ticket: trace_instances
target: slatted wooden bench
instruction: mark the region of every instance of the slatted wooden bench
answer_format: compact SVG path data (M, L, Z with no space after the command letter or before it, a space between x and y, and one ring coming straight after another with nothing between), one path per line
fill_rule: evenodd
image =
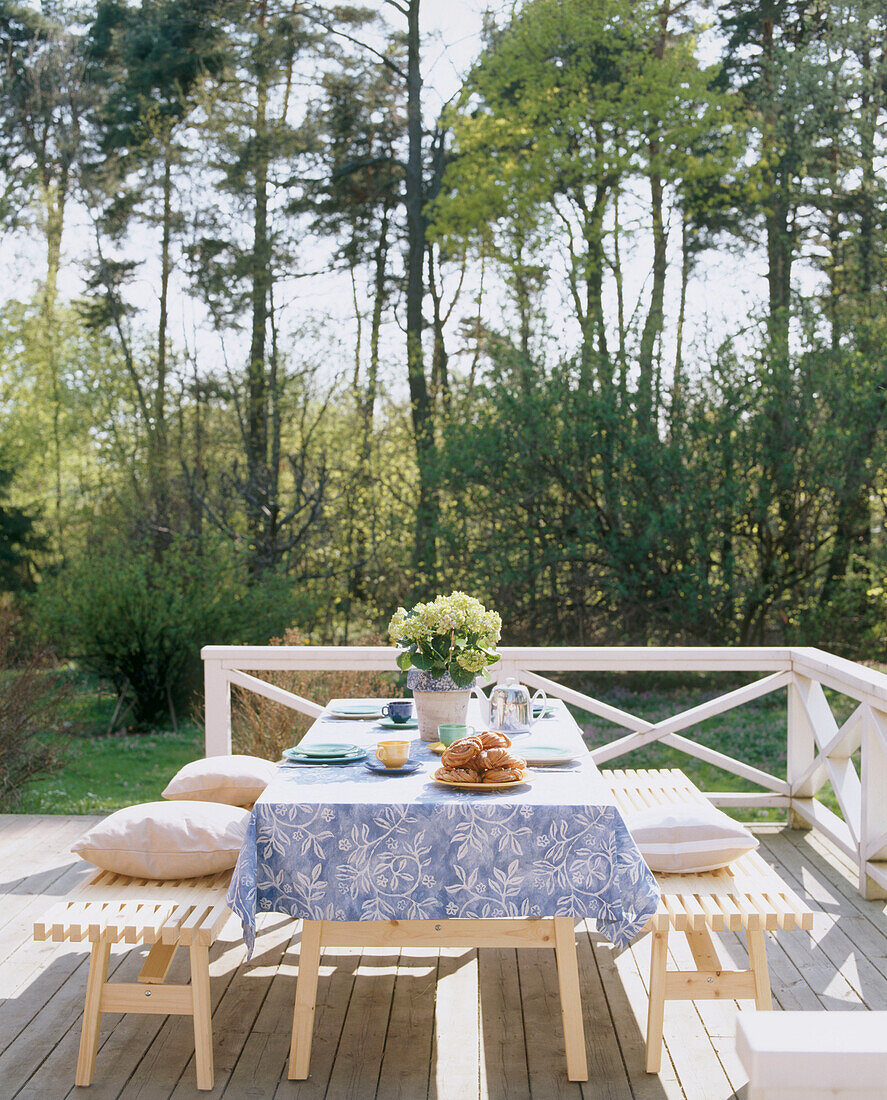
M188 1015L193 1016L197 1089L210 1090L214 1083L208 952L231 913L225 901L231 870L199 878L161 882L133 878L99 870L77 894L53 907L42 921L34 923L33 933L35 940L90 942L91 946L79 1053L76 1070L76 1086L91 1085L94 1076L102 1012L125 1012ZM136 983L107 982L111 945L118 943L151 945ZM183 985L163 985L178 946L189 948L191 983Z
M772 1009L772 1002L765 942L766 930L812 930L813 914L757 852L749 852L719 871L690 874L655 873L662 892L661 905L649 924L653 934L649 994L646 1071L658 1074L661 1065L664 1007L666 1000L728 999L754 999L757 1009ZM701 792L679 769L652 770L606 770L602 773L620 809L627 814L656 805L689 805L707 801ZM748 970L724 970L711 932L745 930L750 964ZM668 938L670 929L685 934L697 969L686 971L667 971Z

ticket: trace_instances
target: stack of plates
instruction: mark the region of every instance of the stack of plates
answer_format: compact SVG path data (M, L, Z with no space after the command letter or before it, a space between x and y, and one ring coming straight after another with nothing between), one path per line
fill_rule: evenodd
M284 750L283 755L286 759L294 763L311 764L350 764L364 759L367 755L366 750L352 744L326 744L311 744L303 747L298 746Z
M377 719L382 717L379 703L373 704L345 704L330 708L328 714L333 717L344 719Z
M570 763L578 759L580 754L570 749L556 745L530 744L521 746L515 751L526 760L528 765L536 767L545 766L555 766Z

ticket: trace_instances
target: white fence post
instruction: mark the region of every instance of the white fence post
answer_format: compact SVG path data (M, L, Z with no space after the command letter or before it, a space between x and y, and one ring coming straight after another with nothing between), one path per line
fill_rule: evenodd
M205 756L228 755L232 752L231 735L231 685L221 661L213 659L204 659L205 700Z
M887 864L881 863L878 868L871 867L871 862L884 860L887 855L887 714L869 707L862 740L860 837L859 842L859 891L867 899L887 899ZM876 870L880 872L876 879L871 872Z
M801 698L801 687L810 688L810 679L795 673L787 687L787 758L786 775L789 786L790 796L794 796L797 784L813 762L815 753L815 743L814 732ZM808 830L812 827L807 820L790 807L788 813L788 824L790 828Z

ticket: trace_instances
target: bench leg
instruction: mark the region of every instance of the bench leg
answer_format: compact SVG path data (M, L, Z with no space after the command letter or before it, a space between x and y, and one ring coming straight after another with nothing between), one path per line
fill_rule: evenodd
M766 951L765 931L747 929L747 943L751 970L754 978L755 996L755 1005L758 1010L772 1010L772 1000Z
M554 917L557 968L564 1032L568 1080L573 1081L588 1081L585 1039L580 991L574 922L571 917Z
M214 1081L213 1050L209 972L209 950L206 945L192 944L190 948L191 981L197 1086L198 1090L212 1090Z
M92 1083L95 1069L102 1012L101 1007L102 990L107 980L111 945L110 939L102 934L97 942L93 942L88 972L79 1052L76 1070L75 1082L77 1086L88 1086Z
M322 921L304 920L302 925L297 983L296 988L288 1077L292 1080L303 1080L308 1077L315 1012L316 996L321 950Z
M646 1072L651 1073L658 1073L661 1067L666 981L666 969L668 945L668 926L660 930L655 930L652 935L651 962L649 996L646 1051Z

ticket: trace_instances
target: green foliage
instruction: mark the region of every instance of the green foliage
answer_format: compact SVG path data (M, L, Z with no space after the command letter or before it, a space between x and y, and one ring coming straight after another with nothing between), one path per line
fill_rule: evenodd
M32 563L35 552L45 549L45 540L36 529L37 518L21 508L8 504L8 492L14 476L14 470L0 466L0 592L16 592L33 587Z
M484 46L455 106L431 127L418 98L421 57L370 11L346 6L194 0L111 0L30 8L0 1L0 216L6 229L36 228L47 253L38 293L0 309L0 408L4 417L0 518L0 588L35 583L45 633L110 679L141 725L190 704L204 642L260 640L293 623L316 639L348 641L386 622L395 606L459 585L502 609L510 639L540 642L820 642L857 656L883 651L887 296L887 69L885 7L874 0L728 0L703 51L698 8L621 0L526 0L486 27ZM761 270L760 299L715 346L706 328L705 253L716 248L725 273L711 297L733 295L732 267ZM355 325L311 316L317 241L344 284ZM67 264L88 269L88 302L61 302ZM209 310L205 329L180 339L182 318ZM72 203L94 232L68 232ZM405 267L401 257L407 236L420 246ZM420 660L438 669L440 643ZM413 340L409 362L396 326Z
M69 683L53 666L48 653L35 653L23 661L14 661L13 654L16 644L13 615L7 608L0 611L0 811L7 812L18 809L26 787L57 765L61 743L59 732L61 711L69 694Z
M175 543L159 561L149 547L110 540L45 584L38 597L37 612L45 632L86 668L111 681L137 726L148 726L191 709L200 684L201 671L200 650L210 640L217 644L261 643L299 614L299 602L286 581L269 578L260 586L244 585L238 563L219 546L194 547L184 542Z

